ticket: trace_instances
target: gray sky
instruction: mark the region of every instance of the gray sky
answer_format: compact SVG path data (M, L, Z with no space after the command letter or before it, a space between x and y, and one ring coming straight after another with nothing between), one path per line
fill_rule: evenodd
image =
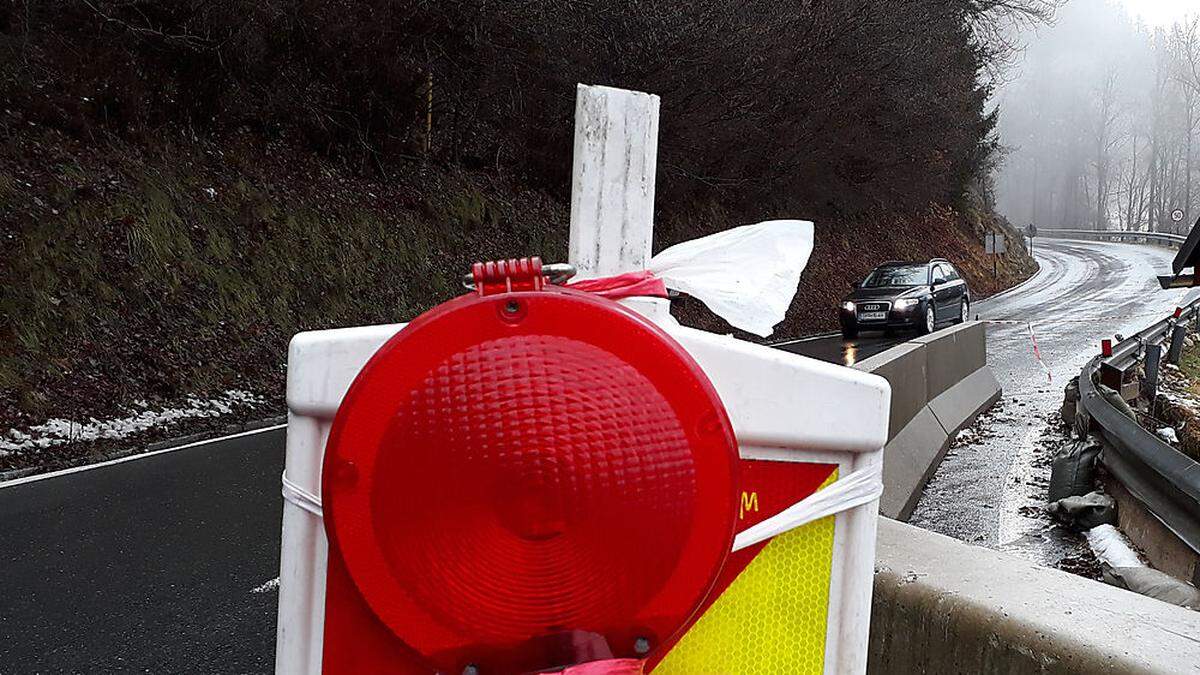
M1200 0L1121 0L1131 14L1139 17L1148 24L1158 26L1168 26L1174 21L1189 15L1200 15Z
M1181 31L1154 35L1130 21L1161 30L1190 17L1200 18L1200 0L1071 0L1061 8L1053 24L1027 33L1025 51L996 95L1000 110L999 137L1008 151L995 181L999 208L1012 222L1064 227L1143 229L1166 232L1178 228L1170 216L1176 208L1184 210L1186 223L1200 215L1200 124L1200 78L1193 63L1200 57L1200 28L1193 25Z

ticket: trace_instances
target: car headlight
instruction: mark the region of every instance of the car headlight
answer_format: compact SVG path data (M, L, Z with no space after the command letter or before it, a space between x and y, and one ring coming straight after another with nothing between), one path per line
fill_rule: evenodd
M918 298L908 298L895 301L895 308L900 310L909 309L918 305L920 301Z
M852 313L856 311L856 306L854 302L846 301L842 306L844 311Z

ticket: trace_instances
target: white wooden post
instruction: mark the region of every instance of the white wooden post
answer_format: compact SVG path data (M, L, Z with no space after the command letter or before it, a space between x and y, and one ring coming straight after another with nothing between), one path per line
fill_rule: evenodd
M570 229L569 260L577 269L580 278L603 276L645 268L651 254L660 98L655 95L600 86L578 85L576 111Z
M882 462L889 396L887 382L846 369L817 364L756 345L742 344L717 336L680 327L670 316L668 300L632 297L621 302L653 320L678 339L708 373L730 412L743 456L755 454L746 445L766 419L762 390L775 390L793 405L803 397L839 400L838 414L831 411L808 423L798 422L794 411L787 411L778 417L790 440L775 443L790 461L820 461L837 464L843 474ZM596 86L578 85L577 92L569 256L581 279L645 269L652 253L653 224L659 112L659 97L650 94ZM870 617L877 503L837 515L825 651L825 673L863 673L866 669L867 629ZM845 438L831 443L840 453L812 452L816 435L829 432L845 434ZM747 375L763 364L786 380L773 387L762 385L766 378ZM804 459L789 452L802 448L810 449ZM870 430L859 422L874 419ZM852 442L866 442L869 447L857 448Z

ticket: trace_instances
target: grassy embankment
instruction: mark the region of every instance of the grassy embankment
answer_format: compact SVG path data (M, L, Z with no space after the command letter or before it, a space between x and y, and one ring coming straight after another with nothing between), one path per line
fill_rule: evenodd
M1179 441L1175 446L1194 460L1200 461L1200 340L1189 336L1181 356L1178 370L1167 368L1164 374L1157 405L1157 415L1165 422L1175 428Z
M455 281L473 260L538 254L551 261L565 258L568 215L565 199L489 175L419 163L399 166L385 178L365 178L318 157L246 136L202 143L182 137L147 146L111 141L93 147L51 130L12 128L0 155L0 278L6 290L0 300L4 339L0 341L0 427L21 428L54 417L77 419L115 414L136 399L166 406L188 395L211 395L234 387L261 395L271 403L261 414L281 411L286 342L297 331L403 320L462 291ZM960 264L979 293L992 292L1031 273L1027 258L1006 258L998 280L978 245L984 224L942 207L917 216L818 222L816 250L791 313L776 338L834 328L835 306L852 281L880 260L945 256ZM731 213L713 203L659 215L657 246L763 218L805 213ZM692 303L684 308L685 319L704 327L726 329ZM19 466L30 460L16 455L0 459L0 469Z

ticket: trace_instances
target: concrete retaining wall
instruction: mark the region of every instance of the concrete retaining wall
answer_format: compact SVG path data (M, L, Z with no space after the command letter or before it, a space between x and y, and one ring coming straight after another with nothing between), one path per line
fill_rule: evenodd
M906 520L910 515L925 485L944 456L953 437L999 398L1002 390L987 364L985 323L969 322L909 342L858 363L853 367L885 377L893 387L889 439L884 455L884 490L880 510L885 516Z
M880 519L868 670L871 674L952 673L1152 673L1200 673L1200 614L1068 573L1038 566L1000 552L980 548L894 521Z

